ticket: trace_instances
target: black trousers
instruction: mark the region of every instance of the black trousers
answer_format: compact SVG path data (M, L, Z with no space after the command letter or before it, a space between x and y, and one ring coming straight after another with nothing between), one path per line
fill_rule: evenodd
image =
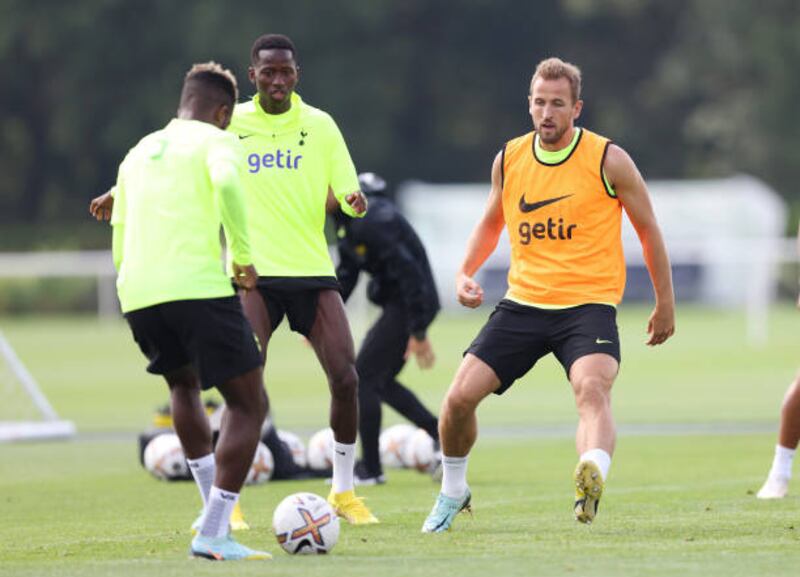
M381 404L385 403L411 422L427 431L433 439L438 440L438 420L421 402L415 394L395 379L405 364L404 356L410 335L404 310L399 304L388 303L383 309L381 316L368 332L357 355L356 366L359 377L358 397L359 401L359 428L364 466L370 475L378 475L382 473L379 450L379 437L381 428L382 412Z

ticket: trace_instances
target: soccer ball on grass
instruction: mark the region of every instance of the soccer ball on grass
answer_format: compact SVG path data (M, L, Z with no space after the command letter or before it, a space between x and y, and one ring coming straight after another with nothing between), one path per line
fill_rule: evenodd
M403 468L407 466L404 461L404 455L407 444L411 438L417 431L417 427L409 424L397 424L387 428L380 434L379 441L379 445L380 457L382 465L387 468Z
M277 430L277 434L280 440L287 445L291 453L293 460L298 467L306 467L308 464L308 459L305 445L298 435L289 431L283 430Z
M324 554L329 553L338 541L340 526L339 520L330 504L322 497L311 493L301 492L287 496L276 508L273 515L273 530L278 542L284 550L291 554Z
M173 433L165 433L157 436L148 443L144 452L144 466L156 478L169 481L190 478L189 470L180 441L177 435Z
M274 468L274 458L268 447L264 443L259 442L257 448L252 464L245 481L246 485L255 485L264 483L270 480L272 476Z
M331 469L333 462L334 442L334 435L331 428L326 428L319 431L312 436L308 442L307 457L308 466L312 469L317 470Z

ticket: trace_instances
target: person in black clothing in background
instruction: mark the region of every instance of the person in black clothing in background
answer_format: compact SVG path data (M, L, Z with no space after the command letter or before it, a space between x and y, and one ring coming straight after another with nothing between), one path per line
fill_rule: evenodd
M369 300L382 308L382 314L368 332L357 355L356 366L360 381L358 390L359 412L359 432L362 449L362 459L356 466L356 484L380 484L385 482L380 460L379 445L383 402L429 434L434 440L438 455L438 418L424 406L414 393L397 381L397 376L410 356L414 354L421 369L431 368L436 358L426 332L440 308L436 286L424 247L416 233L391 200L384 196L387 188L386 182L374 173L363 173L358 176L361 190L368 195L370 208L365 217L358 219L349 218L340 211L336 216L340 262L336 270L344 301L348 299L356 285L360 272L365 270L371 277L367 290Z

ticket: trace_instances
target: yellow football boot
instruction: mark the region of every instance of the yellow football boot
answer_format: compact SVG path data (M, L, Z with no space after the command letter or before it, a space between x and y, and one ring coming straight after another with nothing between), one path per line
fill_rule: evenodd
M576 520L585 524L591 524L593 521L598 509L599 501L604 489L604 481L599 468L595 462L587 460L579 462L574 472L575 490L575 496L574 512Z
M349 490L341 493L330 493L327 500L334 509L337 515L345 519L348 523L356 525L380 523L379 521L370 511L364 503L362 498L356 496L353 490Z
M249 524L245 521L242 509L239 502L237 501L231 514L230 519L230 526L232 531L238 531L249 530L250 528Z

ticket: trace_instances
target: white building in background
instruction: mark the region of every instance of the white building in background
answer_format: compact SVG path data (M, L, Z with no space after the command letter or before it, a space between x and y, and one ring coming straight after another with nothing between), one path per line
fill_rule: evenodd
M745 175L715 180L653 181L648 183L657 215L663 229L672 261L677 297L682 300L717 306L746 308L748 337L756 345L765 342L767 331L767 311L776 294L779 264L798 261L795 238L785 238L787 210L781 197L759 180ZM459 311L454 295L454 277L463 257L467 239L483 209L489 192L489 184L431 184L407 181L398 188L397 202L419 233L426 246L435 273L442 304L446 308ZM116 275L109 250L77 252L0 253L0 278L94 277L97 281L98 314L115 319L119 314L115 285ZM628 267L625 301L652 300L652 293L636 235L627 219L623 219L623 239ZM510 249L507 236L504 232L497 249L480 271L478 278L485 290L487 304L492 305L505 294ZM362 282L348 307L357 335L365 331L370 319Z
M675 271L677 290L687 290L686 279L680 278L681 268L694 266L699 276L691 281L696 283L691 292L681 296L707 304L723 306L743 306L755 299L770 301L775 298L779 263L787 258L795 259L794 240L790 241L791 255L786 254L785 234L788 215L786 203L778 193L756 178L742 175L724 179L669 181L653 181L648 183L656 213L664 233ZM642 263L641 249L632 226L626 218L623 237L629 264Z
M778 267L781 261L797 259L793 244L784 238L788 213L784 200L763 182L748 176L736 176L732 178L708 180L652 181L648 183L656 213L664 234L672 261L677 298L716 306L746 307L754 313L767 307L776 294ZM398 189L397 202L424 242L436 275L443 307L455 308L454 276L462 260L468 236L483 210L489 191L489 184L430 184L419 182L406 182ZM628 272L625 300L652 300L652 294L638 239L629 221L624 217L623 236ZM489 304L501 298L505 291L510 249L505 231L497 249L479 273L478 279L484 287Z

